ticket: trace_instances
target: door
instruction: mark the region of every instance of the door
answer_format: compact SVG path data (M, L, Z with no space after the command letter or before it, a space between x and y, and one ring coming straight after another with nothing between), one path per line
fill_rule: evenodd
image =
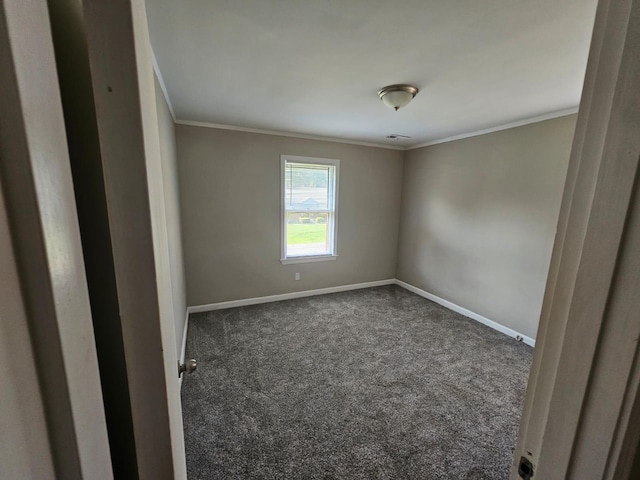
M174 324L167 233L154 79L144 0L120 0L113 2L86 0L83 7L100 152L124 352L125 358L138 473L140 479L186 479L186 469L177 365L178 361Z
M97 0L58 0L48 1L62 95L91 300L96 322L96 336L114 470L118 478L145 479L186 479L176 347L167 241L167 234L154 82L144 0L119 0L108 2Z
M177 366L177 359L166 229L154 80L144 0L121 0L113 2L85 0L84 7L89 57L112 249L124 352L127 368L129 393L139 479L186 479L186 470Z

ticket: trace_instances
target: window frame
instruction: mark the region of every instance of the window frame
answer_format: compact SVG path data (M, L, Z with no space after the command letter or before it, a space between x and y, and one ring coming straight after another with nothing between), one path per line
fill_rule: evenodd
M282 264L308 263L334 260L338 257L337 248L338 203L339 199L339 173L340 161L337 159L331 159L315 157L288 155L281 155L281 169L280 174L281 186L280 195L281 217L281 224L280 228L281 236L281 253L280 260ZM334 167L333 193L333 209L328 209L330 222L330 242L331 248L329 254L316 255L286 256L287 246L286 242L287 236L286 208L285 199L286 187L285 183L286 167L287 163L305 164L312 165L325 165Z

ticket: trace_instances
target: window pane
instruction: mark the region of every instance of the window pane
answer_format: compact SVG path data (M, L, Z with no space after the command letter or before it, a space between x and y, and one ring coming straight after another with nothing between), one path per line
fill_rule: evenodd
M287 257L294 256L321 255L330 254L329 236L330 221L330 217L328 213L294 212L286 212L287 229L286 250Z
M316 159L304 157L290 157L282 155L283 169L284 235L282 259L312 256L326 256L335 254L335 211L337 200L336 195L339 161L328 159ZM311 160L318 160L318 163L312 163Z
M285 208L288 210L325 210L330 209L330 189L329 187L331 166L315 166L287 163L285 171Z

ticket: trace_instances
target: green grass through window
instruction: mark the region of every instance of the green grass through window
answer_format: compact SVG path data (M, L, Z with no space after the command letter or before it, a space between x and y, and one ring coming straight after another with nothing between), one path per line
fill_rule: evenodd
M295 245L317 243L322 243L326 241L327 235L327 224L289 224L287 227L287 244L291 245Z

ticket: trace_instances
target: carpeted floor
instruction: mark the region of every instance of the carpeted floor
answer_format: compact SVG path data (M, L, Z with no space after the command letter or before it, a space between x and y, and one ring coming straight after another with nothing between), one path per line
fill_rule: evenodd
M198 360L198 370L183 381L182 396L188 474L190 479L508 479L532 353L530 347L396 286L388 286L191 315L186 355Z

